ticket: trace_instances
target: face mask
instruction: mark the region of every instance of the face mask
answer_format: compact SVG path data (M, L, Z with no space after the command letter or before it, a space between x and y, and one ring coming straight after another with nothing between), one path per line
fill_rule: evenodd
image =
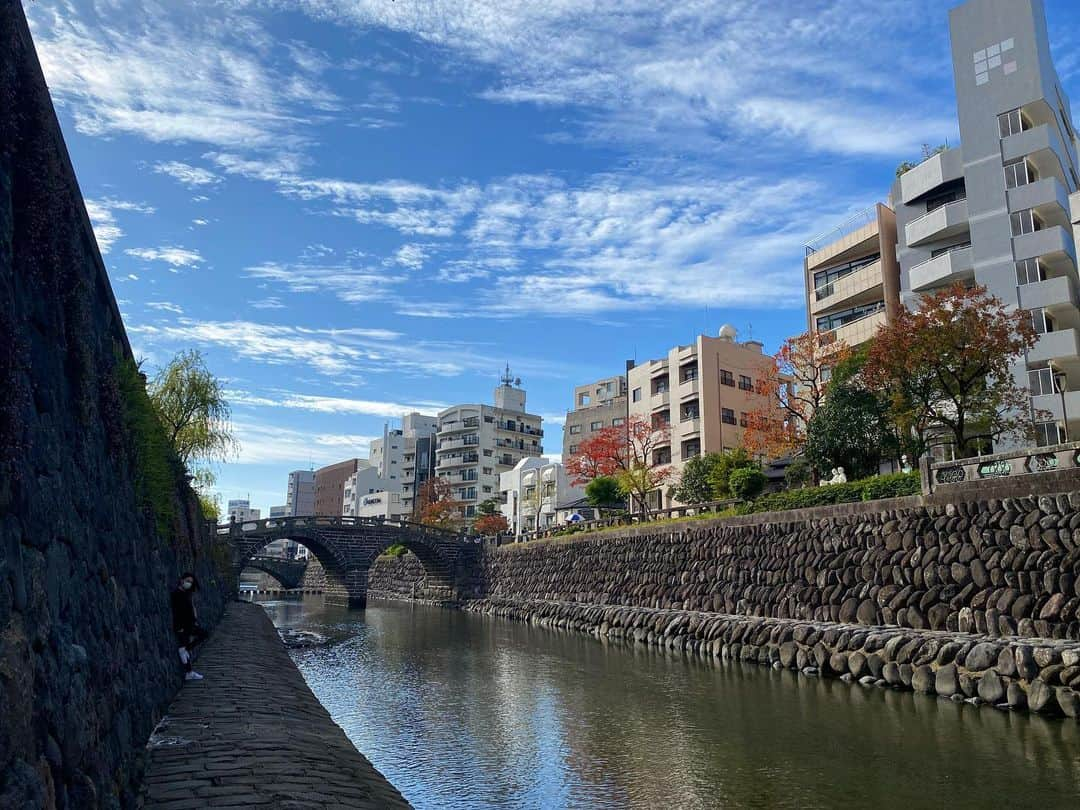
M190 580L186 580L181 583L181 588L186 591L191 590L193 586L193 584Z

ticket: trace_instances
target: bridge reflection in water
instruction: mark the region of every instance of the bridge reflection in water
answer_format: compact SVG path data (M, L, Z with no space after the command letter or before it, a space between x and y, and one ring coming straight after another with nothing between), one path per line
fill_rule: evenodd
M272 518L214 527L217 537L228 544L236 576L254 560L260 559L258 552L274 540L290 540L304 545L319 562L325 571L324 592L331 603L363 608L366 604L368 572L376 557L392 545L402 545L414 553L424 567L429 588L451 602L460 598L459 569L470 561L479 549L475 540L453 532L410 522L343 516L308 516Z
M330 636L327 646L293 650L293 656L314 692L357 746L414 806L426 808L795 808L897 808L1075 807L1080 773L1080 727L1076 723L974 707L932 697L805 677L748 664L711 662L650 648L600 642L590 637L451 610L374 599L362 615L324 606L319 599L266 605L277 624Z

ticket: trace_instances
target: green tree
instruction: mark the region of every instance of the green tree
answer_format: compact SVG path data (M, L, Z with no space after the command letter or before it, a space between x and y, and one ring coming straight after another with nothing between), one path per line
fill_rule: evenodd
M713 487L713 497L720 499L734 497L730 488L730 477L732 472L737 469L751 469L760 470L760 463L750 455L744 447L738 447L720 454L720 458L710 473L710 481Z
M225 461L235 453L238 445L232 434L229 423L230 409L220 382L207 368L200 352L191 350L177 355L166 367L162 369L148 386L148 393L172 445L181 461L191 470L199 463L204 464ZM203 483L212 481L212 476L207 470L196 475Z
M867 355L864 349L840 363L835 369L824 399L808 423L805 450L805 456L819 475L825 477L834 467L843 467L848 477L853 480L876 474L884 457L898 459L900 455L899 438L889 416L889 400L884 394L867 388L861 373Z
M762 492L767 480L764 474L760 470L747 467L740 467L732 470L729 479L729 488L734 496L747 501L751 500Z
M695 504L708 502L714 499L714 485L712 481L713 471L721 464L723 457L721 453L709 453L691 458L684 464L679 483L674 489L674 497L683 504Z
M813 470L811 465L804 455L799 455L792 459L786 470L784 475L785 483L788 489L797 489L805 486L812 482L813 476Z
M498 514L498 503L494 498L490 498L478 503L476 510L478 516L488 516Z
M598 507L607 507L620 505L622 501L622 494L617 479L612 476L598 476L590 481L585 487L586 499L591 506Z

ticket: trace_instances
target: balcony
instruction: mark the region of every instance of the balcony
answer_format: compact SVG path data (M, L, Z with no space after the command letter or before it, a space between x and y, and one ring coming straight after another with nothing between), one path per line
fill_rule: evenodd
M1080 419L1080 391L1066 391L1063 395L1059 393L1052 393L1031 397L1032 407L1036 412L1041 411L1049 413L1054 420L1061 420L1066 413L1070 422ZM1064 395L1064 415L1062 409L1062 401Z
M879 260L854 271L831 283L816 289L811 302L811 313L815 315L825 310L861 303L861 299L881 299L883 283L881 264Z
M1050 308L1052 312L1055 308L1065 306L1076 307L1076 299L1075 286L1071 278L1066 275L1020 286L1020 304L1026 309Z
M438 431L439 435L479 428L479 418L469 418L469 419L446 422L439 426Z
M475 465L479 463L479 457L474 455L467 455L465 456L453 456L439 459L437 465L437 469L441 470L456 467Z
M663 391L653 394L650 399L650 406L654 409L667 406L670 402L670 393L667 389Z
M464 448L465 447L478 446L478 439L449 439L439 442L438 449L441 451Z
M905 227L907 245L912 247L959 235L969 230L967 199L955 201L939 207L908 223Z
M886 324L886 311L882 309L865 317L852 321L834 329L830 333L835 341L841 341L848 346L857 346L872 338L880 327Z
M1045 260L1066 257L1071 261L1072 268L1076 268L1076 249L1071 233L1061 226L1056 225L1032 233L1024 234L1013 238L1014 257L1018 261L1031 258L1041 258Z
M679 431L681 435L688 436L699 433L701 429L701 421L699 416L682 419L679 425Z
M970 246L948 251L912 267L909 272L909 278L912 291L917 292L973 278L974 272L972 252Z
M1043 124L1009 136L1001 140L1002 157L1004 162L1008 162L1033 155L1046 150L1052 151L1061 157L1068 154L1062 142L1056 125ZM1059 165L1066 163L1059 158Z
M1063 184L1055 177L1051 176L1008 190L1008 207L1011 212L1034 209L1045 219L1056 218L1066 219L1070 211L1069 195Z
M697 377L693 377L695 378L686 380L680 383L679 390L680 398L685 398L691 396L697 395L699 391L699 381Z
M1069 328L1046 333L1039 336L1036 346L1028 353L1027 360L1028 364L1054 360L1060 360L1080 357L1080 343L1076 329Z
M934 155L900 176L900 186L902 201L908 204L946 183L963 177L963 165L960 149L952 148Z

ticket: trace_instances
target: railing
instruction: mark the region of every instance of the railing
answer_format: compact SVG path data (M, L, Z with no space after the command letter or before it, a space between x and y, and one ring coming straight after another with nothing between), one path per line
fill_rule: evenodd
M214 525L215 533L220 536L240 537L268 533L288 534L291 530L319 528L370 528L392 527L451 537L460 537L459 533L406 520L382 517L328 516L302 516L297 517L271 518L241 522L231 521L227 524Z
M806 256L811 255L824 247L828 244L876 220L877 216L876 205L862 210L832 229L812 239L805 244Z
M1006 478L1014 478L1058 470L1080 468L1080 441L1063 444L941 462L930 462L924 457L922 475L924 495L944 487L965 483Z
M688 517L719 512L740 502L737 498L692 505L673 507L661 510L651 510L647 516L637 513L633 514L627 513L585 521L564 524L537 531L523 533L516 536L512 535L501 536L498 544L524 542L572 533L582 533L599 529L644 524L663 519Z

